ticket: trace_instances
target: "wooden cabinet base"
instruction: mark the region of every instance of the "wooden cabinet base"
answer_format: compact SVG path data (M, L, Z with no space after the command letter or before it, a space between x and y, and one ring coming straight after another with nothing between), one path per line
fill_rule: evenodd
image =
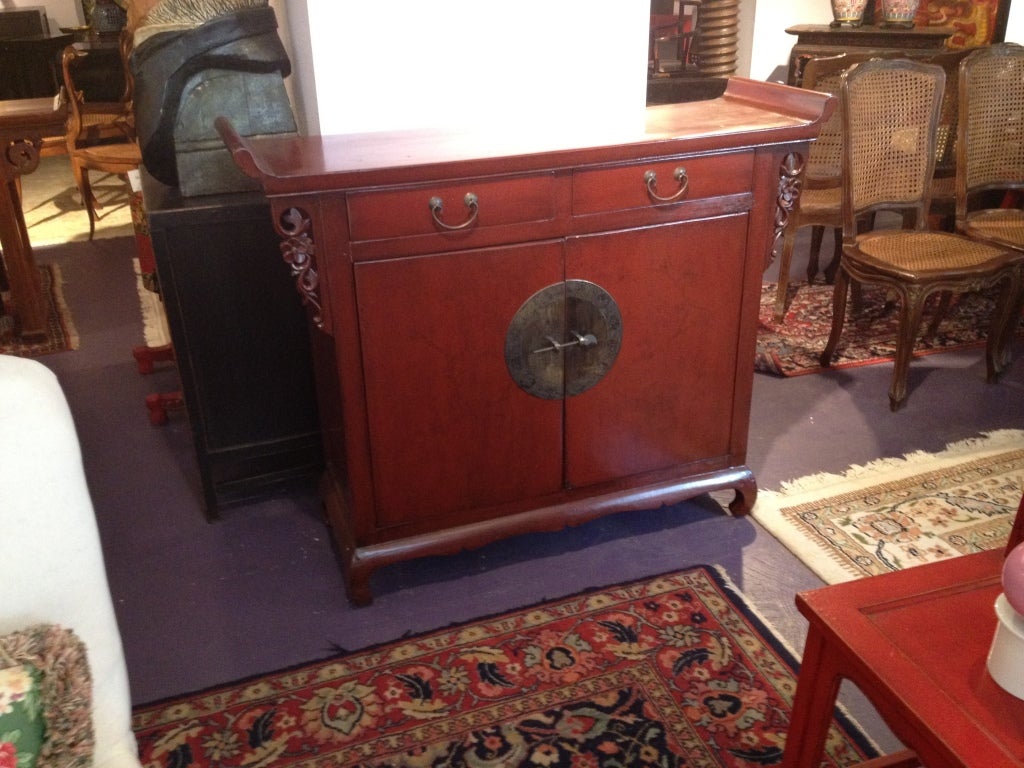
M509 537L526 533L555 531L589 522L614 513L649 510L683 501L712 491L735 490L735 496L729 507L734 516L747 515L756 500L757 487L753 473L745 466L703 474L650 480L647 484L557 501L548 506L526 509L492 517L483 521L363 546L358 546L350 524L352 513L345 501L345 491L331 472L326 472L320 485L327 518L340 553L349 599L361 607L372 602L371 575L377 568L403 561L426 556L447 555L478 548Z

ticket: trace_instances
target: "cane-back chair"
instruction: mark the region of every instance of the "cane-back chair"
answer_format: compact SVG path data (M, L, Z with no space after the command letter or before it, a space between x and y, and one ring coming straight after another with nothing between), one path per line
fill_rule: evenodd
M802 176L801 194L787 221L782 240L774 315L775 322L782 322L788 305L789 276L797 233L802 227L811 226L812 230L807 270L808 283L813 282L819 270L819 256L825 228L832 228L834 240L833 258L825 272L825 280L832 283L841 251L842 218L841 205L842 165L842 123L840 106L823 125L817 139L810 147ZM804 66L801 87L837 95L842 74L854 64L882 55L871 51L810 58Z
M940 66L896 59L870 61L857 65L845 74L840 88L844 126L843 165L843 250L835 284L831 332L820 361L828 367L842 334L851 282L882 286L895 297L899 313L893 377L889 392L890 406L895 411L906 401L908 366L922 320L925 303L932 294L981 290L1002 282L1003 289L992 317L986 352L988 380L993 382L1004 366L1005 327L1013 299L1019 290L1021 263L1014 250L981 242L955 233L927 230L931 184L936 160L936 139L945 75ZM902 213L903 229L870 228L858 233L858 221L870 220L872 214L886 210ZM934 332L937 321L928 330Z
M952 230L955 211L956 189L956 153L959 95L958 87L959 67L962 60L971 53L971 49L942 51L929 57L928 62L942 67L946 77L936 138L936 165L932 183L930 213L934 222L944 229Z
M141 165L141 153L135 137L134 120L131 100L132 78L126 65L126 99L119 110L101 111L89 106L81 89L76 86L75 73L79 65L89 54L71 44L62 53L62 72L69 111L66 129L66 143L73 174L89 218L90 240L94 236L96 208L103 207L94 194L89 178L89 170L124 176ZM126 61L127 36L122 36L122 62Z
M958 231L972 238L1015 249L1024 257L1024 135L1024 47L1009 42L978 49L961 63L959 81L959 120L957 164L956 226ZM1011 318L1019 317L1024 297L1024 284L1011 311ZM1011 334L1018 324L1012 319L1007 325L1004 348L1009 355Z
M1020 197L1024 195L1024 47L1013 44L996 44L975 50L962 64L959 78L960 116L957 160L958 164L957 230L974 237L1024 248L1024 213L1020 205Z

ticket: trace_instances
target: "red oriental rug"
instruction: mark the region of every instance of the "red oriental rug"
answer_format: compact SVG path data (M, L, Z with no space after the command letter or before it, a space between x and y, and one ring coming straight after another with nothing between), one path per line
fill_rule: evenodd
M773 308L777 286L776 282L764 282L762 288L755 365L756 371L783 376L792 376L820 372L819 356L825 345L831 328L833 287L825 284L789 283L790 305L782 323L773 321ZM831 368L842 368L889 362L894 359L898 320L896 306L887 304L884 288L866 287L863 291L863 307L854 314L850 300L842 335ZM994 294L965 294L956 298L940 325L935 338L925 339L918 336L913 357L967 348L983 349L994 304ZM926 306L925 325L932 315Z
M300 766L534 766L584 768L640 766L741 767L777 765L783 751L795 685L793 655L718 570L703 566L639 582L605 588L464 624L137 709L133 718L143 765L154 768ZM858 727L837 711L824 766L849 766L875 754Z

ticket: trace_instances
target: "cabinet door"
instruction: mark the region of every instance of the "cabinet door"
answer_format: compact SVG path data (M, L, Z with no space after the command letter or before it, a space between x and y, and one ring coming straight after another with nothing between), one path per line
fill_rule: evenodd
M566 477L569 487L580 487L654 470L727 455L733 415L735 366L748 218L746 213L668 225L572 238L567 243L566 277L590 280L607 290L618 304L622 319L622 341L618 357L608 374L594 388L566 400Z
M563 279L563 242L553 241L520 246L464 251L355 264L355 271L378 529L404 525L416 531L487 517L487 507L558 492L562 485L562 403L528 396L514 384L504 361L505 337L511 320L522 303L537 290Z

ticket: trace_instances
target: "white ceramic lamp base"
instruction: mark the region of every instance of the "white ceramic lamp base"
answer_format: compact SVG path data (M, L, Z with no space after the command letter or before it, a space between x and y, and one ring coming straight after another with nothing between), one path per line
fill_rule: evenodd
M1005 594L1000 594L995 603L995 609L998 621L987 663L989 672L997 684L1017 698L1024 699L1024 617L1016 613L1007 600Z

